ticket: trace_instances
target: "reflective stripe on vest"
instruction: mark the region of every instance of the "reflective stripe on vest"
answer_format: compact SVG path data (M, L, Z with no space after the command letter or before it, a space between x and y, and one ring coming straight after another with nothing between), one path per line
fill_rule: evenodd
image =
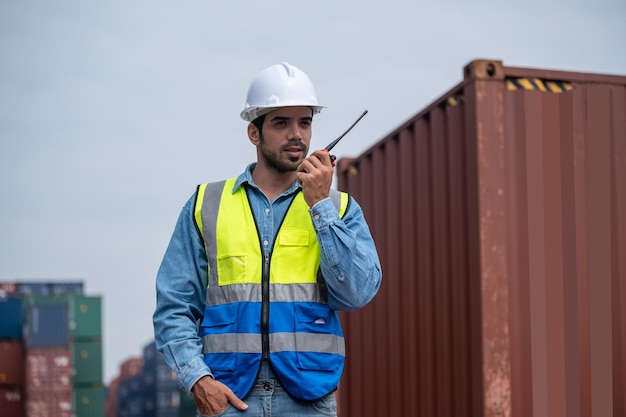
M204 241L208 262L208 277L205 314L199 329L205 360L216 378L225 383L240 397L245 396L253 385L260 362L262 350L261 325L262 288L261 284L263 258L257 230L244 185L233 192L235 179L199 186L194 214L195 221ZM342 371L345 352L344 341L337 313L328 307L325 286L319 270L319 247L306 202L300 192L295 196L279 229L271 255L269 274L269 299L272 303L269 318L269 352L274 370L287 390L296 397L309 400L322 397L336 388ZM348 195L331 190L331 198L341 217L347 209Z
M233 344L238 344L238 352L247 353L258 353L261 349L261 339L255 334L219 334L203 336L203 354L214 353L229 353ZM342 339L332 335L323 335L315 334L299 333L295 336L299 339L297 343L302 343L307 346L307 351L311 352L326 353L338 353L345 356L345 349L343 344L338 345L337 341ZM293 338L291 334L277 333L273 333L269 336L273 352L288 351L292 351L296 350L296 346L292 345Z

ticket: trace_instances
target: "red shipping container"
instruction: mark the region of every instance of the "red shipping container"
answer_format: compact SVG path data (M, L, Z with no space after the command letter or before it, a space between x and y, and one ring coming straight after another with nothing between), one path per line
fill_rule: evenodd
M24 351L22 342L14 340L0 340L0 384L5 385L24 385Z
M26 406L26 412L28 417L72 417L72 401L71 392L69 389L63 392L58 391L56 392L37 392L29 393L25 402Z
M13 297L18 295L17 283L13 282L0 282L0 297L4 297L9 296Z
M71 369L70 352L69 347L34 347L27 350L26 357L26 379L25 384L27 393L38 392L69 392L71 389Z
M361 204L379 251L384 278L378 296L361 311L342 315L346 345L346 366L341 385L340 415L365 417L386 415L515 417L626 416L626 77L523 68L505 67L500 61L475 60L463 68L464 80L355 159L338 160L338 188L352 194Z
M114 379L110 382L107 392L107 396L105 400L105 413L106 417L118 417L118 402L119 386L122 379L120 375Z
M120 367L120 374L122 381L141 373L143 368L143 360L140 358L131 358L124 361Z
M0 387L0 409L2 417L24 417L24 398L23 394L19 388L4 388Z

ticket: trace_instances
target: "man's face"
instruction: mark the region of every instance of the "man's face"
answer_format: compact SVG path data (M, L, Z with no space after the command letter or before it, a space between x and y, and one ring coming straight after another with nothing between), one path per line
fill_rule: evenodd
M312 110L308 107L299 106L280 108L271 112L266 115L258 145L260 162L264 163L270 168L280 173L295 171L307 154L312 134Z

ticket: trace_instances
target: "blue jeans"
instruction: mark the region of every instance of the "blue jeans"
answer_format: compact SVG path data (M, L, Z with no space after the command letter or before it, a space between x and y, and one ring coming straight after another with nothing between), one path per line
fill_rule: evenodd
M304 401L296 399L288 394L283 388L275 377L268 365L263 364L256 382L250 394L243 400L248 404L249 408L244 411L239 410L229 404L223 412L215 415L221 417L248 416L261 417L273 417L277 416L284 417L305 417L309 416L314 417L324 416L337 417L337 407L335 395L332 393L321 399L313 401ZM207 417L201 414L197 414L198 417Z

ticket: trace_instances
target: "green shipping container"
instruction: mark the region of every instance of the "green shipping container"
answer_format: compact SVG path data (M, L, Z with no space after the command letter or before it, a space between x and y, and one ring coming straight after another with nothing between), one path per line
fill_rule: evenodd
M102 336L102 316L101 297L89 296L74 296L69 299L69 318L70 322L69 324L71 337L75 340L84 339L94 339L101 340Z
M87 385L102 384L103 377L102 366L103 359L102 348L102 343L98 341L78 342L74 341L71 345L72 363L73 372L72 381L75 387L82 385Z
M105 417L105 402L104 387L92 387L90 388L74 388L73 393L73 405L74 415L80 417Z
M26 295L22 297L22 306L24 310L36 305L59 305L57 304L69 305L69 296L65 295Z

